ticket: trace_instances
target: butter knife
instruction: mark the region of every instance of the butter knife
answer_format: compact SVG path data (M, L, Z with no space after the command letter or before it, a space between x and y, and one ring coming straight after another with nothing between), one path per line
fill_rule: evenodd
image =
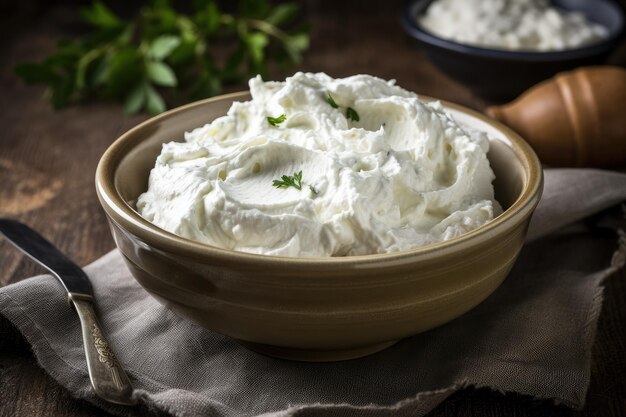
M104 335L96 316L93 304L93 292L91 284L85 272L39 234L24 224L11 219L0 218L0 233L10 242L31 258L47 269L61 282L68 294L68 302L74 306L80 320L87 365L91 383L96 394L103 399L112 403L124 405L131 405L135 403L132 397L133 389L128 377L116 357Z

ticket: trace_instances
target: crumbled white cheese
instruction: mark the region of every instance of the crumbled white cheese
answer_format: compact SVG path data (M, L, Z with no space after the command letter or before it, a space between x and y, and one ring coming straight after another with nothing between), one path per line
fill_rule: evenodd
M590 21L581 13L568 11L551 6L548 0L435 0L418 20L421 26L435 35L461 43L497 49L537 51L547 51L571 49L591 44L607 37L608 33L606 28Z

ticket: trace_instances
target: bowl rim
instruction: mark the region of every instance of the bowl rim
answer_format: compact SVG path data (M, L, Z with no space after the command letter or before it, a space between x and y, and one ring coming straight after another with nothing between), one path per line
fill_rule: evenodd
M97 196L110 221L114 221L118 226L140 238L145 243L153 247L184 256L204 260L217 260L236 263L240 265L271 265L279 263L285 266L314 266L331 268L337 266L364 266L375 267L403 262L408 258L422 257L428 258L436 254L451 253L470 248L479 237L487 237L505 232L523 221L526 217L530 216L540 199L543 186L543 173L540 161L530 146L516 133L509 128L485 115L457 104L426 96L418 95L421 101L439 101L445 109L452 109L466 114L488 124L502 133L507 141L506 145L511 148L522 164L526 178L525 184L520 194L510 207L486 224L452 239L407 250L385 253L336 257L291 257L250 253L220 248L188 239L167 231L146 220L125 201L115 186L115 173L121 161L128 152L146 140L147 136L142 138L138 133L153 125L164 122L168 119L193 108L204 106L213 102L227 99L234 101L249 96L248 90L218 96L190 103L170 110L147 120L125 132L109 146L100 159L96 170L95 181Z
M414 8L421 2L435 0L408 0L400 18L401 25L407 34L423 43L469 56L477 56L487 58L527 62L536 61L563 61L583 58L603 53L611 49L625 31L625 18L624 11L615 2L608 0L595 0L613 8L619 20L619 28L604 39L589 45L577 48L553 51L539 52L525 50L521 51L491 48L469 45L440 37L421 27L417 22L415 18Z

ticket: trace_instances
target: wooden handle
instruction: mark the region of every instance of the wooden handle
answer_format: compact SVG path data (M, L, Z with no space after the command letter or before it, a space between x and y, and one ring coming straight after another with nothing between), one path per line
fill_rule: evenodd
M608 66L581 67L573 71L559 73L551 79L542 82L531 88L511 103L487 108L485 113L512 128L530 143L544 163L555 166L566 166L620 168L626 164L626 100L626 70L620 67Z
M115 355L104 335L98 321L91 301L70 296L80 319L87 365L91 383L97 395L108 402L124 405L132 405L136 402L132 397L133 388L130 381Z

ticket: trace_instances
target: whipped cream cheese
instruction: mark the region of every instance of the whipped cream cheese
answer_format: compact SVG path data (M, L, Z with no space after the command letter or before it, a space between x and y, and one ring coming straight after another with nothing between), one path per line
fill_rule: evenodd
M460 126L446 113L439 102L424 103L415 95L387 81L367 75L359 75L336 80L323 73L298 73L282 82L265 82L259 77L249 80L252 101L234 103L226 115L185 134L185 142L165 143L150 175L148 190L136 201L139 213L153 223L180 236L226 249L269 255L319 257L382 253L413 248L453 238L480 226L492 219L501 209L494 199L493 174L486 156L489 145L486 135ZM274 182L301 172L301 187L278 188Z
M498 49L540 51L562 50L580 47L596 42L608 36L607 28L590 21L581 13L568 11L550 6L550 2L546 0L435 0L428 8L425 14L420 17L418 22L422 27L440 37L467 44Z

